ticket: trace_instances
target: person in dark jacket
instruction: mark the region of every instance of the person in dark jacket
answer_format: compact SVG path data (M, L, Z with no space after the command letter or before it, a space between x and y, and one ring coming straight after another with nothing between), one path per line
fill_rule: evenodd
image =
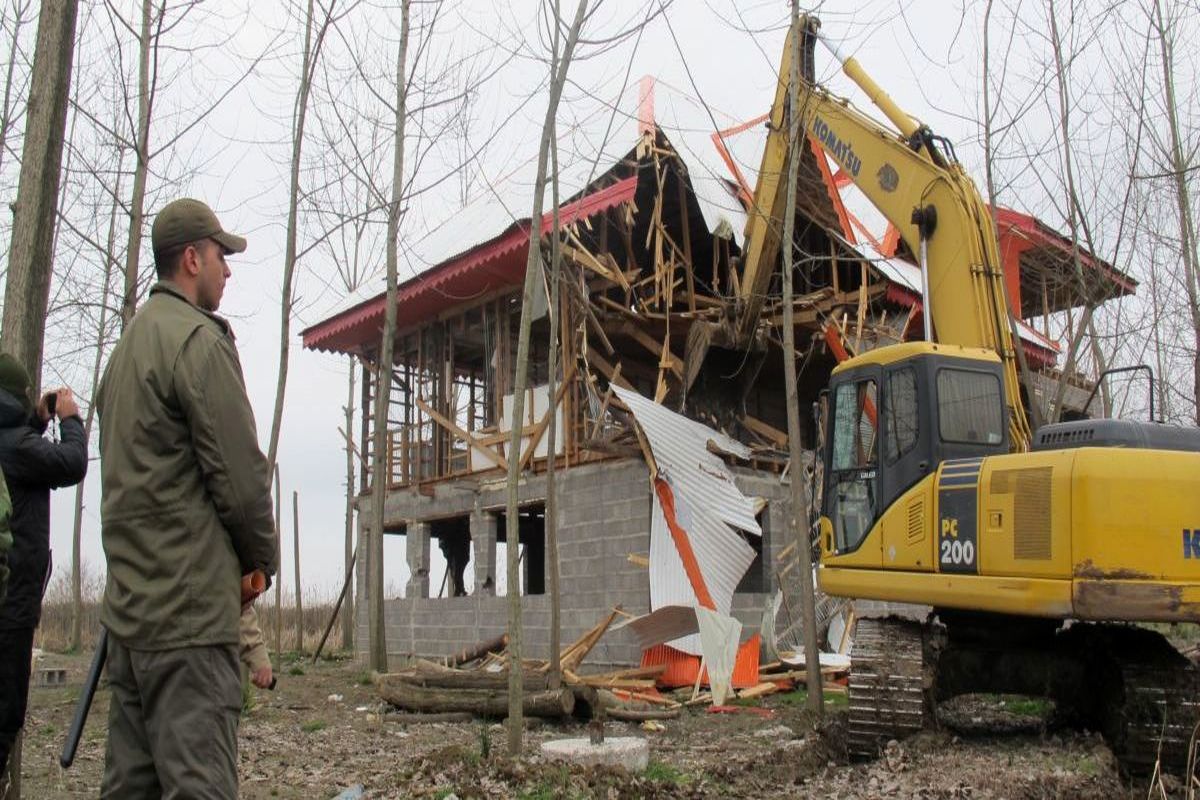
M12 500L11 528L14 545L9 557L11 573L7 596L0 608L0 772L7 762L9 752L24 721L31 666L33 635L40 618L43 592L50 570L49 523L51 489L74 485L84 478L87 466L87 443L77 405L69 389L54 391L56 412L60 419L61 441L55 443L43 436L51 416L46 395L38 402L36 412L29 396L30 382L27 371L9 354L0 354L0 463Z

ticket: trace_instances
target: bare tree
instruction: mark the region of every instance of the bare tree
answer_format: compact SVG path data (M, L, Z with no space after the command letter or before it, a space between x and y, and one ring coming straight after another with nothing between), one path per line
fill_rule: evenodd
M1175 87L1175 55L1176 29L1169 16L1164 14L1162 0L1154 0L1150 15L1152 34L1160 49L1165 113L1169 138L1169 144L1166 155L1170 185L1176 203L1179 249L1183 264L1183 279L1194 349L1192 359L1192 395L1194 406L1193 418L1200 424L1200 285L1197 281L1200 275L1194 217L1188 177L1193 167L1190 155L1194 149L1185 154Z
M129 214L130 218L124 273L124 289L121 310L122 329L126 328L133 317L136 307L140 249L142 235L146 186L149 171L150 155L149 143L151 112L153 98L150 68L152 49L151 26L153 18L151 0L142 0L140 32L138 39L139 67L137 89L137 120L133 148L136 158ZM157 16L160 31L165 17L166 0L163 0ZM153 50L157 56L157 46Z
M5 10L0 18L0 27L7 29L11 24L11 34L9 38L9 56L5 71L3 96L0 102L0 164L1 166L8 149L9 134L16 118L14 113L18 110L13 103L14 88L21 94L20 87L14 87L16 68L19 55L19 46L22 28L27 21L27 17L32 0L16 3L11 8L13 17L9 18L9 9Z
M410 28L410 0L401 0L401 23L399 44L397 49L394 116L395 124L391 200L387 210L386 268L387 276L386 311L375 383L376 393L374 404L374 437L372 455L371 533L368 562L369 626L369 662L371 669L382 672L388 669L383 594L384 589L383 568L384 503L389 480L386 440L396 319L397 278L399 257L398 240L404 190L405 129L408 113L407 103L408 87L406 68Z
M3 317L0 333L5 349L27 368L37 391L40 381L46 316L53 259L52 251L73 57L78 0L48 0L43 3L39 19L19 185L11 240Z
M787 161L786 193L782 240L783 365L790 465L791 506L789 519L795 540L799 561L803 632L805 639L807 682L807 708L818 717L822 716L824 707L815 606L812 563L812 548L806 514L805 483L802 479L803 449L799 411L793 289L795 243L794 238L798 163L804 139L800 134L799 96L801 35L798 0L791 0L791 47L789 87L789 113L787 117L789 150Z
M557 378L560 326L561 243L557 120L551 134L550 164L553 217L552 221L548 316L548 374L547 397L551 398L546 436L548 456L546 478L545 530L551 604L549 663L552 689L561 686L560 619L561 597L557 518L557 412L553 400L557 395Z
M119 207L114 201L110 210L107 236L104 251L101 255L103 262L102 294L98 321L90 387L91 391L84 422L85 440L89 441L95 418L95 391L98 386L108 337L109 317L108 289L117 260L115 250ZM81 549L85 480L80 480L75 491L72 542L72 606L71 649L76 651L81 647L82 635L82 568ZM120 179L122 170L124 151L119 149L115 175L114 196L120 196Z
M571 61L587 12L588 0L579 0L574 18L563 42L561 56L557 49L561 21L556 0L553 15L554 36L551 57L551 75L548 104L540 140L531 214L528 253L523 291L515 369L509 453L516 454L520 452L524 413L524 399L528 381L529 340L532 319L531 304L542 271L540 265L540 242L544 195L551 138L555 129L554 121ZM509 706L507 723L509 755L519 757L522 749L523 716L522 679L522 626L518 554L519 548L519 527L517 485L520 459L514 455L508 459L506 516L507 589L509 600Z
M297 91L292 131L292 151L290 169L289 199L282 289L279 364L274 406L267 458L272 466L277 460L289 361L290 330L294 301L293 278L297 259L298 213L301 192L300 183L301 164L306 122L313 79L327 31L332 22L332 11L336 0L330 0L329 5L322 9L323 15L314 37L314 0L308 0L304 17L304 41L299 85Z

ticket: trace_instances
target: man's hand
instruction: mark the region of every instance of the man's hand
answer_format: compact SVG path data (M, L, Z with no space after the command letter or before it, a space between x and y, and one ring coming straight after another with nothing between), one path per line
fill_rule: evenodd
M71 390L65 387L56 390L57 399L56 403L56 413L60 419L64 419L80 416L80 411L77 403Z
M251 682L257 687L265 690L270 688L273 676L272 668L268 665L252 672L251 677Z
M40 420L44 423L48 423L51 417L56 415L61 419L80 415L79 408L71 390L63 387L51 391L43 395L38 402L36 410ZM53 414L52 415L50 397L54 398Z

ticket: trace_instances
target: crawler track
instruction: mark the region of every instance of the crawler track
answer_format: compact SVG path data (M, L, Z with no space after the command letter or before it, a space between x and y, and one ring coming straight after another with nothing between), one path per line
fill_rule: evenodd
M1112 627L1098 632L1107 651L1110 681L1102 716L1104 733L1119 761L1126 770L1137 773L1149 772L1159 760L1163 768L1178 774L1186 770L1190 743L1200 716L1200 673L1194 665L1182 656L1158 633L1133 627Z
M927 719L923 674L924 668L922 627L918 622L890 619L863 619L858 621L851 656L847 741L849 754L858 757L874 757L889 739L900 739L923 728Z

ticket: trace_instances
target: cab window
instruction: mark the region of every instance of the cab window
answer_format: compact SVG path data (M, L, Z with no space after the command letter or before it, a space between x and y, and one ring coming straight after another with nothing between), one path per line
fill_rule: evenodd
M866 467L877 463L876 444L876 385L874 380L865 380L854 383L847 383L838 387L835 400L834 443L832 466L833 471Z
M1003 401L1000 381L996 375L982 372L948 368L942 368L937 374L938 412L941 440L948 442L993 445L1003 442Z
M834 409L829 510L834 529L836 549L840 552L854 550L860 545L874 523L878 457L877 430L877 389L875 380L866 379L838 386L833 403Z
M890 373L887 379L887 393L885 398L887 434L885 442L886 458L889 463L893 462L913 448L918 440L919 426L917 396L917 381L915 369L907 367Z

